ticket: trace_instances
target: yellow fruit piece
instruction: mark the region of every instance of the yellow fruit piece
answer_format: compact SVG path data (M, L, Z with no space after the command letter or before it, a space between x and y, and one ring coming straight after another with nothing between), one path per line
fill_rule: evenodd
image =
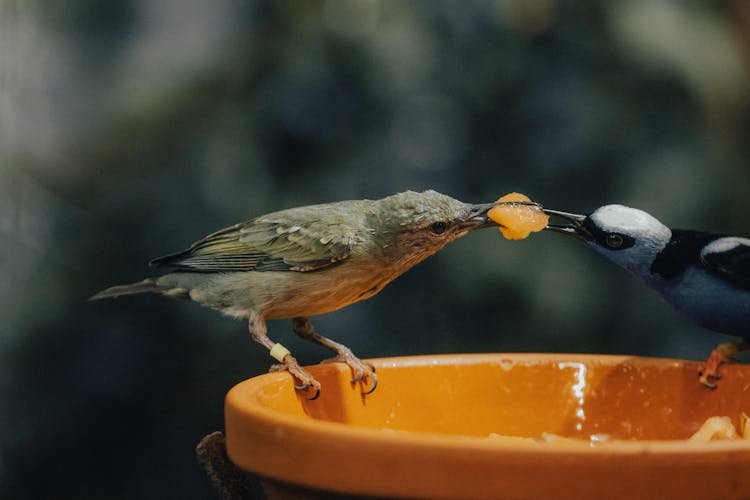
M532 201L526 196L522 194L513 192L501 197L496 201L500 204L487 211L487 215L500 226L499 230L507 240L513 240L524 239L529 236L531 232L536 232L540 231L546 227L548 223L548 217L539 206L520 204L516 202L523 202L528 203Z

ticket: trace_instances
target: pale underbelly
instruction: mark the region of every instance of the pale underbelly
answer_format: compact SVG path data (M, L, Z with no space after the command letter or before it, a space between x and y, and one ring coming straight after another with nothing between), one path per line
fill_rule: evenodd
M343 265L336 268L318 272L299 273L295 272L261 272L235 273L214 276L190 290L190 297L203 305L217 309L231 317L246 318L255 312L267 319L276 319L319 315L330 312L375 295L396 276L385 272L350 272Z

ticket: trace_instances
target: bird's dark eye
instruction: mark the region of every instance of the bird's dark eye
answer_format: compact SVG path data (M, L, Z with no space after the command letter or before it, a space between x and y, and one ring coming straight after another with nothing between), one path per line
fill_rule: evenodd
M439 235L444 233L447 228L447 223L443 221L436 221L438 222L434 222L431 226L431 231L435 234Z
M609 233L611 234L607 234L604 241L607 246L612 249L618 249L622 247L624 242L623 236L619 234L613 233Z

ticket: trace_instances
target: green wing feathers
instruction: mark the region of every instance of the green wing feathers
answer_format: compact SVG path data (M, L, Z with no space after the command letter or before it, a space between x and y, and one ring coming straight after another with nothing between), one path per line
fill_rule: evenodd
M209 235L192 245L188 250L156 259L149 264L156 266L166 266L186 271L203 272L274 271L310 271L324 268L342 261L348 257L357 240L352 231L341 231L342 228L324 224L319 220L306 221L303 225L266 219L262 217L257 219L223 229Z

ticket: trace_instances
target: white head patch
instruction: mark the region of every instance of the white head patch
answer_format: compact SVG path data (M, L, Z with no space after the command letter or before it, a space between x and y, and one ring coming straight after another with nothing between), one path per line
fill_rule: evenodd
M671 230L655 218L644 211L620 205L606 205L598 209L589 216L589 220L603 233L615 233L627 236L633 240L631 246L611 248L598 239L589 242L590 246L617 264L629 270L641 278L651 276L650 268L654 260L670 241L672 234Z
M590 218L601 231L620 233L632 236L637 239L640 237L646 237L653 240L667 242L671 236L671 230L654 217L644 211L620 205L606 205L598 209L590 215Z

